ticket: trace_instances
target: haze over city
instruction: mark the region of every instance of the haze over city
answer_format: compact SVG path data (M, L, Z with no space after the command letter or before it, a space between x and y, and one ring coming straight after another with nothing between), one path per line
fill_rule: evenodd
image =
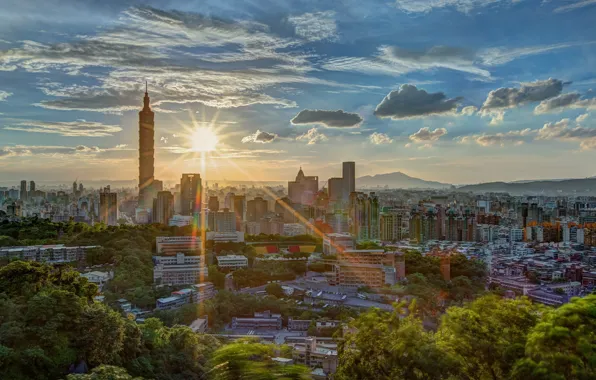
M181 172L200 171L199 155L206 158L202 177L208 180L288 181L287 169L302 166L310 173L325 178L335 175L342 160L359 161L358 176L400 171L417 178L456 184L537 179L592 177L596 143L592 110L596 105L592 88L596 85L594 4L590 1L520 1L498 0L323 2L280 1L249 3L233 1L170 2L84 1L72 7L69 1L51 0L34 5L19 1L4 1L0 29L0 180L5 185L25 177L45 181L95 180L134 180L136 176L137 125L136 117L147 80L153 101L155 116L156 177L176 182ZM205 149L192 145L205 138L192 133L198 126L214 132L213 148Z

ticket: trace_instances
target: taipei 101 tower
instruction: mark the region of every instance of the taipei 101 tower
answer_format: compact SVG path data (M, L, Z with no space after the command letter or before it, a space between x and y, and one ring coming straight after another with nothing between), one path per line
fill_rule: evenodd
M146 91L144 97L144 107L139 113L139 198L138 207L143 208L152 208L154 173L154 113L150 107L150 99L148 93L146 83Z

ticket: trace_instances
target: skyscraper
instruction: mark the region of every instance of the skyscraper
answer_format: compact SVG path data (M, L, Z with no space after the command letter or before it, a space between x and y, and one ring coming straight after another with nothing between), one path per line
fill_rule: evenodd
M248 222L256 222L261 220L266 214L268 210L268 201L259 196L254 198L254 199L247 202L247 214L246 218Z
M331 202L337 202L342 200L343 194L343 187L344 189L343 182L344 184L343 178L333 177L335 178L329 178L327 185L329 200Z
M75 195L76 197L77 191L77 184L76 179L73 183L73 195Z
M26 180L22 180L20 184L20 199L23 201L27 200L27 182Z
M318 191L318 176L305 176L301 167L295 179L295 181L288 182L288 196L292 203L298 204L309 205L313 203L315 196Z
M169 221L174 214L174 197L170 191L159 191L153 203L153 223L159 223L164 225L168 225Z
M30 181L29 192L29 193L31 197L35 195L34 194L36 190L36 186L35 181Z
M196 173L184 173L181 178L180 188L181 214L184 215L192 215L199 214L201 209L201 199L202 186L200 174Z
M245 195L235 195L233 201L233 210L235 214L236 226L236 231L242 231L242 225L246 218L246 199Z
M355 162L342 162L342 176L344 184L344 193L343 191L344 200L348 200L351 193L355 191Z
M139 113L139 207L144 208L151 207L152 201L152 186L154 178L154 113L150 108L150 99L146 88L144 99L144 107Z
M210 196L209 199L208 203L208 207L209 211L213 212L217 212L219 209L219 200L217 196Z
M350 194L350 210L351 232L357 240L379 240L379 202L377 196L373 193L367 194L354 192Z
M117 225L118 214L117 193L110 190L110 186L106 186L106 187L100 190L99 215L99 221L108 225Z

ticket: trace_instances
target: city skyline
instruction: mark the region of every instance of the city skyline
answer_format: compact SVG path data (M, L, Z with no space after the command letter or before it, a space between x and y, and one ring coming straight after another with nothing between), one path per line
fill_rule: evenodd
M477 0L374 2L364 7L356 2L312 5L301 2L248 5L232 1L207 2L200 5L174 1L165 8L146 2L87 4L74 8L67 1L55 0L33 8L17 2L5 8L0 29L0 182L17 186L20 180L69 182L77 177L84 182L94 179L131 180L138 177L138 113L142 108L142 96L148 80L155 120L155 178L175 184L183 173L200 173L204 181L290 181L299 167L325 181L338 175L343 160L358 163L356 177L400 171L417 178L455 184L538 179L583 178L596 175L590 165L596 157L596 126L594 119L596 74L593 63L596 56L595 6L590 2L566 2ZM197 127L214 131L208 147L197 145Z

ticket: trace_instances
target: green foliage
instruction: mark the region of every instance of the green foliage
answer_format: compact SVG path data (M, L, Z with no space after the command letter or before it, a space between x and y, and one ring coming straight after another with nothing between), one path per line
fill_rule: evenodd
M208 268L208 280L213 283L216 288L219 289L224 289L225 285L225 274L219 271L217 266L215 265L210 265Z
M596 295L590 295L584 298L573 298L570 303L545 313L538 324L533 327L529 333L526 346L526 358L517 363L513 377L517 379L527 378L538 379L596 379Z
M378 309L372 309L363 314L349 326L354 330L346 335L344 341L340 342L339 349L340 358L339 365L335 378L339 380L376 379L448 379L452 371L452 366L448 357L437 347L435 334L424 331L421 321L412 316L404 318L395 311L391 313L382 311Z
M356 248L359 249L383 249L383 247L379 244L377 242L371 241L362 241L358 243Z
M141 380L144 378L138 377L133 377L127 373L125 369L120 367L107 365L102 365L95 368L88 374L71 374L67 376L67 380Z
M281 285L277 283L270 283L265 287L265 291L270 295L280 298L284 297L285 294Z
M215 352L211 360L210 367L213 368L209 378L216 380L272 380L276 379L293 380L310 379L310 372L308 368L300 365L283 365L271 360L274 356L274 346L257 343L247 342L240 342L223 346Z

